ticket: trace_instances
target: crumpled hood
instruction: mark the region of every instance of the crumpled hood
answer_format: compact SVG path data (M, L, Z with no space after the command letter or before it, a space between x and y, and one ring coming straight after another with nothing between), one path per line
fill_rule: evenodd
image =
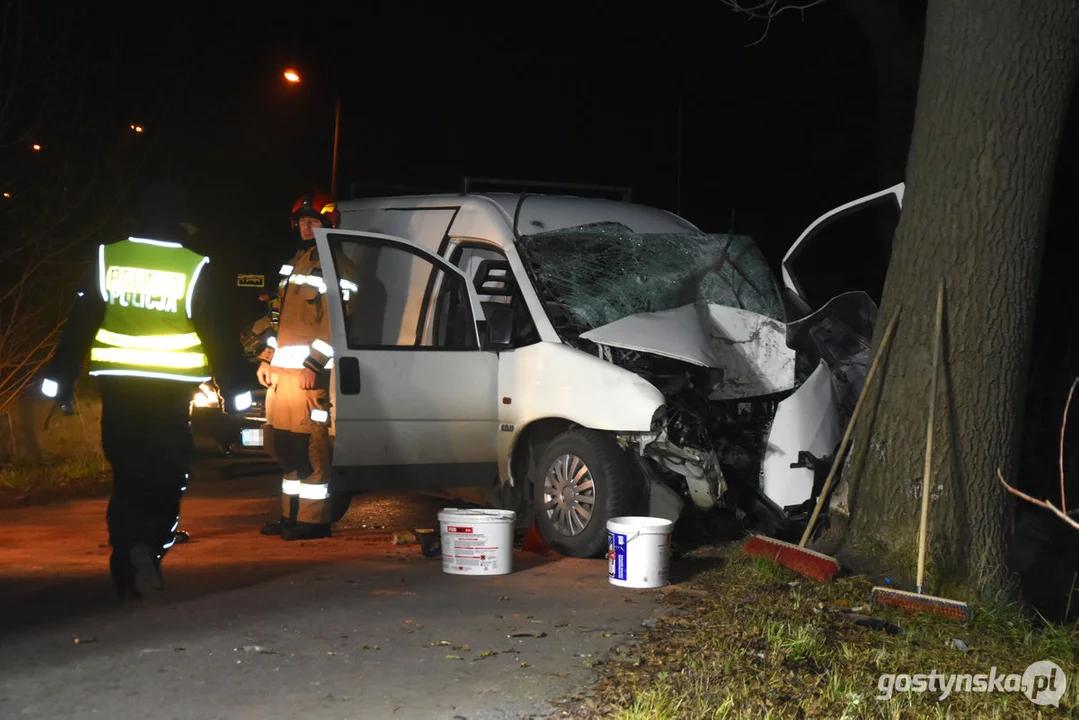
M631 315L581 334L581 338L604 346L648 353L720 370L723 376L709 398L715 400L741 399L789 391L795 387L795 351L786 345L787 328L784 322L753 312L716 304L695 303L664 311Z

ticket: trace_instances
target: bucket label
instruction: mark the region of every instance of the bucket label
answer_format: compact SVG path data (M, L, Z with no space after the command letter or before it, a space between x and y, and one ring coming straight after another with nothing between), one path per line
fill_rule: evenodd
M626 567L626 534L615 533L608 531L608 552L609 578L622 581L627 580Z

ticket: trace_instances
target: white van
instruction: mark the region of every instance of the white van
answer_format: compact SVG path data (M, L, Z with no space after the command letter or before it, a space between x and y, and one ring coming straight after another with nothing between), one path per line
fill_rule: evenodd
M847 293L823 305L812 301L796 279L798 257L819 230L865 203L900 200L901 186L837 209L811 225L783 260L783 291L754 242L746 236L710 235L670 212L625 202L561 196L506 194L430 195L342 201L340 228L315 231L329 298L357 294L350 317L339 302L329 303L334 353L334 467L331 486L337 496L369 490L489 487L493 503L517 510L521 526L536 521L550 545L571 556L594 557L605 552L607 518L641 512L674 519L733 502L778 524L801 520L815 498L860 382L876 307L864 292Z

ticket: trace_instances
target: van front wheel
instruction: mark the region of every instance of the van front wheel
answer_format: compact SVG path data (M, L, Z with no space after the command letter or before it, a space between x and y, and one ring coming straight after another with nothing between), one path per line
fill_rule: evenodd
M597 431L577 428L559 435L547 447L535 467L532 482L537 522L544 537L554 550L571 557L591 558L602 556L607 548L606 524L609 519L630 512L634 484L639 476L622 450L610 436Z

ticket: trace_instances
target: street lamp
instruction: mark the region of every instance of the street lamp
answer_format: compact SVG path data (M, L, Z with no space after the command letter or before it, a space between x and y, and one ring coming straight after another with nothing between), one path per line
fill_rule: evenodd
M140 134L144 132L144 128L142 126L134 124L130 124L130 128L134 133Z
M40 151L43 147L39 144L33 144L31 148L35 151Z
M334 108L334 134L332 163L331 186L331 195L336 199L336 185L338 161L339 136L340 122L340 97L335 95ZM289 68L284 71L283 75L286 81L291 84L299 84L301 81L301 77L295 69Z

